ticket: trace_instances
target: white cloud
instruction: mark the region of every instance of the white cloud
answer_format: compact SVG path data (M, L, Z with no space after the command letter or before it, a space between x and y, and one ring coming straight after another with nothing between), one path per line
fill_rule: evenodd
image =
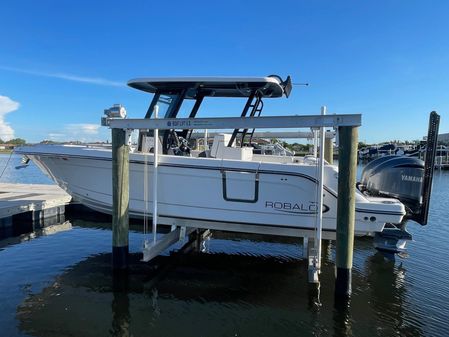
M75 141L88 142L106 141L109 137L109 129L103 127L103 129L100 124L80 123L76 123L72 124L67 124L63 126L60 130L56 131L49 132L47 135L47 139L59 142Z
M65 134L61 133L49 133L48 135L48 139L50 140L57 141L63 139L65 136Z
M39 75L50 77L58 78L67 80L72 81L81 82L100 85L111 86L115 86L119 87L124 86L124 83L105 79L101 78L97 78L85 77L74 75L61 73L47 74L42 74L42 73Z
M18 102L14 101L8 97L0 95L0 137L3 141L7 141L14 138L14 131L12 127L5 121L5 116L9 113L14 111L18 109L20 105Z
M0 69L10 71L28 74L31 75L55 78L72 81L92 84L108 86L112 86L121 87L125 86L125 84L121 82L100 78L94 77L87 77L70 74L64 73L59 73L43 72L25 69L16 68L14 67L0 66Z
M78 133L88 135L97 135L101 126L100 124L89 124L82 123L78 124L66 124L65 129L70 133Z

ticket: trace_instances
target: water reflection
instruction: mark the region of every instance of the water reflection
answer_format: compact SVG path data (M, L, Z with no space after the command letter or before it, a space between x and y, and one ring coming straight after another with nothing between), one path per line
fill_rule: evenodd
M378 253L367 259L366 264L366 281L369 286L370 300L378 321L389 322L377 329L385 335L398 334L401 336L423 336L424 334L421 328L423 324L417 319L411 324L404 317L414 317L413 309L410 311L407 301L407 289L405 285L406 269L400 261L396 262L386 259L382 254Z
M65 262L63 269L46 278L45 285L37 290L33 285L33 273L29 277L29 289L21 295L26 297L16 308L16 319L21 333L36 336L137 336L145 335L170 336L205 336L228 335L295 336L299 335L332 336L392 335L422 336L422 316L416 316L410 307L405 268L400 264L387 261L373 250L371 240L357 240L355 247L353 277L353 295L350 302L343 305L334 301L334 264L335 248L332 242L324 242L320 288L307 283L307 260L301 260L301 247L300 240L245 236L225 233L214 233L204 254L194 249L189 254L173 252L156 258L152 263L140 263L141 254L131 254L129 274L119 275L111 273L111 253L104 253L110 249L110 222L95 222L73 219L72 232L51 237L55 245L52 254L70 256L71 263ZM48 238L40 243L41 254L48 254ZM143 235L133 232L131 243ZM90 245L96 248L86 249Z
M133 255L127 282L117 284L117 279L113 277L110 271L110 254L100 254L80 262L58 277L54 283L38 294L30 296L19 307L17 313L21 329L26 333L38 335L47 335L54 331L58 331L63 335L76 335L82 332L78 326L74 326L70 321L81 319L88 336L91 325L102 325L106 322L100 313L110 312L110 328L103 326L101 331L108 331L114 336L139 335L148 329L158 335L162 334L171 335L168 331L182 335L196 335L200 322L203 330L208 332L204 335L214 335L213 331L222 331L235 332L241 329L251 331L261 329L265 320L273 314L278 318L282 318L281 312L287 312L302 301L288 301L289 294L282 291L282 284L260 282L260 270L264 270L268 279L280 279L280 274L288 270L292 273L284 283L299 283L296 277L297 261L285 267L275 266L275 261L265 261L264 266L253 257L229 257L223 254L216 256L202 256L194 254L190 256L161 257L152 265L140 263L138 254ZM286 329L289 323L284 316L277 324ZM258 319L259 314L263 315L262 320ZM56 312L59 320L54 320ZM301 292L296 291L296 298ZM94 329L96 336L99 331ZM305 306L303 314L307 312Z
M24 242L43 236L52 235L64 231L72 230L72 225L70 221L63 221L63 216L59 216L48 219L42 220L38 222L30 222L32 221L11 224L6 226L4 225L0 227L0 249L9 245L18 244Z
M404 314L403 295L398 278L401 274L393 270L387 271L376 255L367 261L368 272L366 276L356 272L354 278L356 290L348 306L335 306L333 295L333 263L324 263L321 288L311 288L307 281L306 262L298 260L223 254L204 254L192 253L158 257L152 264L140 263L141 254L132 254L129 275L113 275L110 268L111 254L99 254L81 261L65 271L48 287L38 294L31 295L16 309L21 331L33 335L89 335L136 336L144 335L189 336L244 335L287 336L308 335L325 336L329 335L340 336L364 335L369 330L371 335L392 335L398 333L402 335L420 336L421 332L417 327L411 329L400 324Z
M116 337L126 337L130 336L129 330L130 322L130 303L128 293L128 273L121 271L113 273L113 298L111 307L112 311L112 319L111 336Z
M334 298L335 302L334 303L333 318L334 324L333 337L340 337L353 336L352 327L352 320L350 310L351 301L350 298L344 298L340 297L338 298Z

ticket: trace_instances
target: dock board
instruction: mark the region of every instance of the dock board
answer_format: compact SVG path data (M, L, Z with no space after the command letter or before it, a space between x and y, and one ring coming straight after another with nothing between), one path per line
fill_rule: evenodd
M0 183L0 219L27 212L36 211L48 210L53 208L67 205L71 200L71 196L56 185L29 184Z

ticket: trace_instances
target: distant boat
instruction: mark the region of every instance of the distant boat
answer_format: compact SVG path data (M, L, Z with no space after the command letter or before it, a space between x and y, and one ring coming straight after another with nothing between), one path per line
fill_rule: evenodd
M388 144L373 145L364 147L359 149L358 153L359 159L363 161L367 161L379 158L384 156L391 155L412 155L418 151L415 145L398 144L392 143L386 143Z

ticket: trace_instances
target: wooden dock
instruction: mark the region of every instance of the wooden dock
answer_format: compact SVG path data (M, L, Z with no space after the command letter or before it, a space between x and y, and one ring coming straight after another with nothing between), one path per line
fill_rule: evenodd
M23 215L29 216L32 221L40 220L45 218L58 216L64 213L65 207L71 200L71 196L56 185L28 184L0 183L0 223L11 223L14 216Z

